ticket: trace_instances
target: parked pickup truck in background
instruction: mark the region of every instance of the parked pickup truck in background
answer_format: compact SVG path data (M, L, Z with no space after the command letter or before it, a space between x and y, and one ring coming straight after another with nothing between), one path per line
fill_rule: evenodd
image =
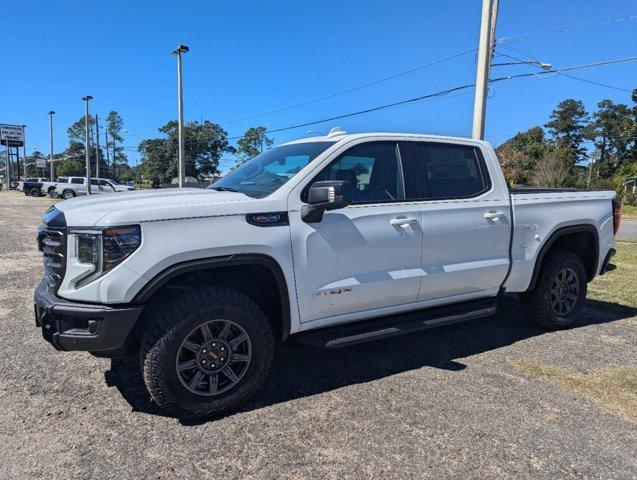
M87 194L87 182L85 177L69 177L67 182L58 184L55 189L55 195L67 199ZM109 179L99 178L91 178L91 194L111 193L136 190L131 186L119 184Z
M41 177L39 178L28 178L23 182L18 182L18 189L28 195L37 197L48 194L50 195L55 190L57 183L67 181L67 177L58 177L55 182L48 181L47 178Z
M272 361L275 343L293 336L305 343L328 348L342 347L494 314L500 294L519 293L522 313L542 326L555 329L574 325L584 305L588 282L608 270L620 218L619 206L612 191L508 190L493 148L486 142L457 138L402 134L349 134L336 130L325 136L291 142L261 153L205 190L191 189L133 192L121 196L71 199L46 211L37 238L44 257L44 278L35 293L36 319L46 340L60 350L83 350L110 357L138 349L149 395L162 407L177 415L202 416L231 409L264 384Z

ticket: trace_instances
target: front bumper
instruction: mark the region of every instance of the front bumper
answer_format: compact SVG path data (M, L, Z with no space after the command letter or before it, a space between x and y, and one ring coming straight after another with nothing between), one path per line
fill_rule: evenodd
M37 287L34 297L36 325L42 329L43 337L58 350L67 351L87 351L104 353L121 351L125 347L131 332L143 309L143 306L131 305L113 307L105 305L92 305L68 301L55 296L44 280Z

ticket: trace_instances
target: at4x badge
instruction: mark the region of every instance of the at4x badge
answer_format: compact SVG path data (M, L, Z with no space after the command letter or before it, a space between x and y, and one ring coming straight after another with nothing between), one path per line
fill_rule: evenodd
M266 213L255 213L246 215L246 220L249 224L260 227L269 227L282 226L289 225L288 212L268 212Z
M340 295L346 293L348 293L352 291L352 287L344 287L342 288L338 288L323 290L316 292L312 294L312 297L324 296L329 295Z

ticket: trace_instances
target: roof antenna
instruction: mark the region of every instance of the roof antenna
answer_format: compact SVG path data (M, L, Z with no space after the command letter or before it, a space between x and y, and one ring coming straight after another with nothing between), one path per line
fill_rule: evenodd
M327 136L327 138L328 138L345 135L347 133L338 126L336 126L330 130Z

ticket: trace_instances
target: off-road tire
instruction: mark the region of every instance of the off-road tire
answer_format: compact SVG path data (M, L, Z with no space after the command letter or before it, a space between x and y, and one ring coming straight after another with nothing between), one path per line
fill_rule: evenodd
M40 197L41 195L41 190L38 188L31 188L28 193L29 193L29 196L34 197Z
M273 360L274 340L271 325L264 313L250 298L230 289L215 287L202 287L194 290L179 290L173 295L169 289L157 300L151 303L144 313L140 346L140 360L144 381L153 400L169 414L183 418L202 418L232 410L256 392L263 384L269 372ZM214 319L230 320L240 326L248 334L252 348L252 358L243 377L230 390L215 396L202 396L189 391L181 382L177 373L176 362L180 346L189 333L199 325Z
M64 199L69 199L74 197L77 195L71 190L66 190L62 193L61 197Z
M542 266L534 288L531 292L520 295L522 310L527 318L542 327L553 330L569 328L577 321L584 306L587 292L587 276L584 265L580 257L573 253L565 251L552 253L544 262ZM551 302L551 291L557 275L565 269L569 269L576 273L579 286L579 291L573 308L567 314L558 314L554 309Z

